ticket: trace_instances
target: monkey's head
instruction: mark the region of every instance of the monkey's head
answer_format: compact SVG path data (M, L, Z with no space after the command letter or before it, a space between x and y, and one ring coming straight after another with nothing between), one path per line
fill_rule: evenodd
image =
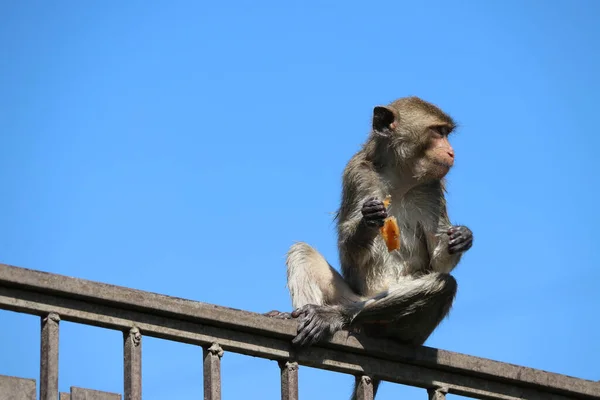
M408 97L399 99L386 106L375 106L373 113L373 133L371 137L377 143L378 153L384 147L387 160L402 169L410 171L415 179L420 182L443 179L453 166L454 162L454 152L447 137L455 129L455 124L451 117L434 105L415 97ZM390 156L394 160L389 160Z

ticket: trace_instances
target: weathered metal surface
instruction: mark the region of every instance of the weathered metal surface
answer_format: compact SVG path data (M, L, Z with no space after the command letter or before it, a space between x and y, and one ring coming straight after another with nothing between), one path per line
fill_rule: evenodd
M374 391L372 379L368 376L362 375L364 376L356 376L356 396L357 400L374 400Z
M186 322L133 311L113 308L65 298L60 299L61 306L56 305L57 299L51 296L0 287L0 308L37 314L48 307L61 313L62 319L92 325L121 330L129 329L133 321L148 336L204 346L217 342L226 350L259 357L277 360L295 359L302 365L355 375L366 374L383 380L426 388L434 386L448 386L451 393L482 399L512 400L525 398L530 399L551 399L583 398L599 399L599 395L593 396L573 395L569 397L561 396L550 390L539 392L522 384L512 384L500 381L472 377L450 371L444 371L371 357L332 349L327 349L316 346L297 352L291 346L288 340L277 339L205 325Z
M141 400L142 398L141 362L142 338L140 330L136 327L132 327L129 331L124 331L124 396L125 400Z
M225 350L276 360L296 359L299 364L357 375L366 374L375 378L427 388L436 387L448 387L448 392L478 398L501 399L533 398L546 399L573 398L600 399L600 383L431 348L402 346L388 341L357 337L344 332L337 333L332 340L296 353L289 343L296 331L296 321L282 321L243 311L124 288L13 267L0 264L0 308L40 315L53 311L59 312L64 320L128 331L134 322L146 335L205 346L218 342Z
M45 315L42 314L41 323L41 343L40 366L40 400L55 400L58 396L58 365L59 343L59 323L60 319L59 314L51 310Z
M203 347L203 355L204 359L203 364L204 388L204 400L221 400L221 359L224 353L222 348L217 343L213 343L210 347Z
M121 400L121 396L120 394L102 391L87 389L76 387L70 387L70 400Z
M298 400L298 362L280 361L279 363L281 378L281 400Z
M428 392L428 399L431 400L445 400L446 398L447 389L443 388L431 388L427 390Z
M65 320L121 330L129 329L133 320L146 335L193 344L208 345L217 341L227 350L249 355L272 359L290 359L294 353L288 340L276 339L209 326L183 322L177 319L170 319L133 311L113 308L65 298L58 299L54 297L31 292L0 288L0 308L37 314L42 313L49 309L58 311ZM485 399L513 399L524 398L557 399L566 398L547 390L540 394L537 390L527 389L524 385L481 379L447 371L442 371L383 360L315 346L297 354L297 361L301 364L355 375L365 373L389 381L427 388L433 385L449 387L451 393ZM578 398L600 398L596 395Z
M0 400L36 400L36 379L28 379L10 376L0 375Z

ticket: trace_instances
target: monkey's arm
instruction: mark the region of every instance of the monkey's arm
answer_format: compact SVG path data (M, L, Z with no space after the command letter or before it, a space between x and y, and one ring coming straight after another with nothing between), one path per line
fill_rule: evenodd
M377 195L371 196L365 194L359 201L360 207L355 207L348 218L344 218L344 221L339 224L340 237L339 239L340 245L344 247L349 246L360 249L367 250L377 235L381 226L383 226L383 222L387 216L387 212L383 203Z
M437 232L426 234L428 247L430 250L430 260L433 271L446 273L450 273L456 266L459 262L463 253L471 248L473 241L473 235L470 229L465 226L452 226L444 209L444 212L440 221Z
M340 305L329 306L307 305L295 310L291 316L299 319L298 333L291 343L301 346L311 345L342 329L352 325L366 324L375 322L386 324L395 323L400 327L403 339L409 341L424 341L450 309L453 300L456 293L457 285L453 277L447 274L431 273L414 279L408 278L373 297L363 301Z
M382 200L385 196L385 190L384 185L379 176L370 165L355 158L348 165L344 172L341 204L337 217L338 245L342 270L350 286L355 290L359 290L352 278L360 275L353 270L370 261L374 255L374 241L384 220L388 216Z

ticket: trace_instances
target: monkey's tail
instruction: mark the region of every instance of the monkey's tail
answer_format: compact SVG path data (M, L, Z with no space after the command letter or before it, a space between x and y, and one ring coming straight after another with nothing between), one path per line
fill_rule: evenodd
M373 379L372 381L373 393L373 399L375 399L381 380L377 380ZM357 400L357 393L358 385L360 381L360 379L356 379L354 385L352 395L350 400Z

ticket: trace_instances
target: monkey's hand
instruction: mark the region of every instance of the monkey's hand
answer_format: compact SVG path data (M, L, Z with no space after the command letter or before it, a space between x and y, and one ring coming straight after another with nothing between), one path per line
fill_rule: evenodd
M361 212L363 216L363 220L367 226L374 228L382 227L384 225L384 221L388 216L385 205L382 201L377 199L373 197L368 200L364 203L362 207Z
M346 324L347 320L339 307L333 306L321 306L309 304L299 308L292 312L292 318L298 318L298 331L297 335L292 341L292 345L301 347L308 346L318 342L330 336L337 331L341 330Z
M470 249L472 245L473 241L473 236L472 232L468 227L464 226L452 226L447 232L449 236L448 249L449 254L455 254L464 252Z

